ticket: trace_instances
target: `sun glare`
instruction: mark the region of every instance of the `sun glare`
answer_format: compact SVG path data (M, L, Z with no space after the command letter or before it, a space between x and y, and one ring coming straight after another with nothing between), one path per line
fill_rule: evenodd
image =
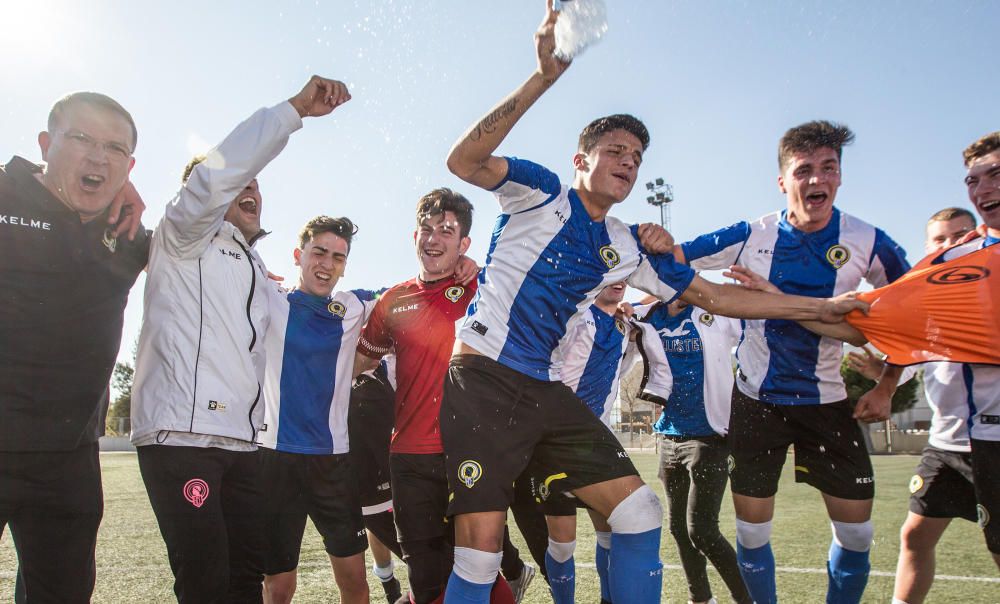
M2 27L0 25L0 57L11 59L5 67L5 72L12 70L30 70L49 65L60 57L60 53L69 52L68 32L65 24L71 19L69 14L73 9L72 3L49 0L36 0L32 2L4 2Z

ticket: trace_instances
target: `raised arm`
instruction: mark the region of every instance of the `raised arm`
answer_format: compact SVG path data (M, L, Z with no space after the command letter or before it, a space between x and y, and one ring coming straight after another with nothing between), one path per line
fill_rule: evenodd
M554 27L558 13L551 8L550 0L546 0L546 15L535 35L535 42L538 65L530 77L462 135L452 148L447 160L449 170L464 181L482 188L491 189L501 182L508 172L506 159L492 155L520 118L562 74L570 64L557 59L553 54L555 47Z
M198 256L220 227L226 210L233 199L285 146L291 134L302 126L302 117L326 115L351 98L343 83L314 76L295 96L271 108L259 110L238 126L195 167L187 181L167 207L159 231L160 240L169 252L177 256Z

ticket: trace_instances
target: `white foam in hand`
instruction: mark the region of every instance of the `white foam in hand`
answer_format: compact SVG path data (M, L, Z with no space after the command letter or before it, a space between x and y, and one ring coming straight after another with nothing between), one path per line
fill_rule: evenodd
M570 61L590 45L599 40L607 30L606 6L604 0L553 0L554 9L561 11L555 25L555 38L556 48L554 53L556 57L564 61Z

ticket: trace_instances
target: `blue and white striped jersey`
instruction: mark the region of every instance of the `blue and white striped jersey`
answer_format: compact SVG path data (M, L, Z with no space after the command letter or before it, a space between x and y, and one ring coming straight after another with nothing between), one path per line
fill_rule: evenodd
M885 286L909 270L904 251L882 231L835 208L828 226L813 233L800 232L787 221L785 211L769 214L751 223L741 222L682 244L682 248L689 265L698 270L725 269L732 265L744 266L765 277L785 293L816 297L829 297L856 290L863 279L875 287ZM792 320L744 320L742 337L737 354L739 362L738 387L746 395L764 402L791 405L829 403L846 399L846 392L840 373L842 344L839 340L818 336Z
M305 454L340 454L349 452L347 419L355 354L361 330L376 302L377 293L365 290L336 292L328 299L295 290L289 293L272 293L270 300L271 320L265 340L266 360L264 389L265 418L258 435L260 445L281 451Z
M654 426L656 432L673 436L692 437L728 434L733 380L732 349L739 339L741 328L738 320L711 314L700 308L688 306L675 316L670 316L666 304L655 304L636 307L635 314L643 322L652 325L659 336L659 341L646 343L645 338L637 340L638 347L661 346L667 361L670 384L670 393L660 417ZM653 357L641 351L646 362Z
M980 364L967 364L961 364L963 381L969 415L968 420L969 433L972 439L992 441L1000 441L1000 366ZM1000 240L990 237L975 239L967 243L953 247L934 260L937 263L954 259L991 245L997 244ZM976 312L975 308L955 312Z
M600 309L595 304L584 311L570 328L562 346L561 354L563 358L562 381L573 390L582 401L606 424L610 424L610 413L618 393L623 356L629 343L628 334L631 326Z
M970 453L968 425L969 412L968 401L968 393L963 373L963 364L948 362L930 362L923 365L924 370L923 379L924 390L927 401L932 410L932 416L928 442L932 446L940 449L964 453Z
M609 284L624 280L630 285L670 301L686 289L695 275L692 269L674 261L671 255L648 256L640 249L635 228L609 216L602 222L592 221L574 189L561 185L556 175L538 164L508 157L508 175L494 190L503 213L497 219L484 267L479 276L479 289L457 337L484 355L538 380L559 381L563 363L560 347L567 334L567 327L594 302L598 293Z

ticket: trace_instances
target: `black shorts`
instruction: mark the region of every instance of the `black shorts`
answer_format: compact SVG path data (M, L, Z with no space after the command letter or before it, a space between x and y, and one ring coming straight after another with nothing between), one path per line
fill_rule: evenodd
M829 495L850 500L866 500L874 498L874 473L863 436L848 401L811 405L776 405L758 401L746 396L734 385L729 435L733 460L730 475L732 492L746 496L766 499L776 494L788 446L794 445L795 480L808 484Z
M557 479L558 474L554 475L547 474L538 464L532 463L515 484L515 498L512 504L522 497L518 490L523 483L530 489L530 495L536 504L540 505L542 511L545 516L576 516L578 508L587 508L586 504L569 493L563 492L553 492L550 486L552 481Z
M364 515L364 523L368 533L369 537L373 536L399 558L402 559L403 555L397 538L393 511L389 510L384 512Z
M391 387L381 381L362 374L352 388L348 418L350 453L358 474L360 491L360 500L365 514L382 512L391 507L392 497L389 466L389 450L394 421L394 393Z
M911 512L922 516L934 518L963 518L973 522L977 520L976 498L973 483L973 472L971 462L971 454L944 450L928 445L923 450L919 466L910 481L910 497L909 508Z
M476 355L460 355L452 359L445 381L440 415L448 478L452 495L448 514L506 510L514 498L514 483L531 461L538 465L549 479L549 492L558 493L617 478L638 474L627 453L605 424L563 383L537 380L485 357Z
M307 515L311 519L324 540L325 551L333 557L347 557L363 552L368 546L358 493L356 473L349 454L317 455L290 453L261 448L262 481L265 486L266 535L268 543L264 574L272 575L293 570L297 567Z
M408 542L429 540L444 537L451 541L451 526L446 517L448 504L448 483L445 474L444 454L414 454L392 453L390 457L392 488L394 494L393 509L398 539L405 552Z
M97 443L90 443L70 451L38 452L0 452L0 537L6 525L10 526L19 565L18 569L27 601L81 603L90 601L95 582L95 550L97 535L103 512L102 484Z
M983 531L989 551L994 554L1000 554L1000 462L1000 441L990 441L971 439L972 454L971 454L974 484L977 500L978 522Z

